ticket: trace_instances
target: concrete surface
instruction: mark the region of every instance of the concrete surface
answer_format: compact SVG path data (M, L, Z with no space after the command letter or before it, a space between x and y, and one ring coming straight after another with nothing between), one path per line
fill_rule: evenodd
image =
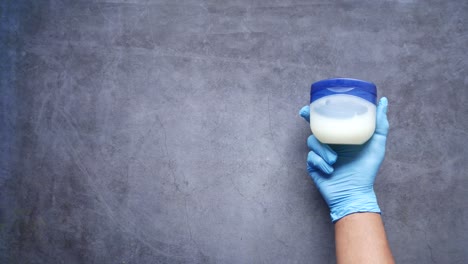
M141 0L47 1L1 0L0 4L1 18L1 93L0 263L335 263L333 229L325 205L305 170L307 125L296 113L308 100L310 83L327 77L348 76L377 82L380 94L389 97L391 130L387 156L375 185L392 249L398 263L468 263L468 89L468 1L310 1L302 0L253 1Z

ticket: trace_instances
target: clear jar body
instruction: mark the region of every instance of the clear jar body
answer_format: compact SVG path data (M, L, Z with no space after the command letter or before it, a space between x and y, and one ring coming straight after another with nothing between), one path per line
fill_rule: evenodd
M334 94L317 99L310 104L310 124L312 132L319 141L328 144L354 144L356 145L365 143L373 134L375 130L376 120L376 105L364 99L353 95L343 94Z

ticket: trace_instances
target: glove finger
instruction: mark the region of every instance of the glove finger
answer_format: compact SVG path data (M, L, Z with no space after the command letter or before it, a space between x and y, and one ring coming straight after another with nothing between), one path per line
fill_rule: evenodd
M307 162L308 166L309 166L313 169L317 169L327 174L331 174L334 170L332 166L330 166L327 162L314 152L312 151L310 151L308 155Z
M378 107L377 105L376 129L375 133L381 135L386 136L388 133L389 127L389 123L387 117L387 115L388 101L386 97L382 97L379 102Z
M313 167L308 164L307 165L307 170L310 176L314 182L318 189L320 187L321 179L321 175L328 175L326 174L325 174L319 169L315 167Z
M303 107L302 107L300 111L299 110L299 115L302 117L308 122L310 121L310 107L311 106L307 105Z
M318 141L316 137L314 135L310 135L307 140L307 144L311 150L321 157L324 161L330 165L334 164L335 163L337 159L337 155L335 151L331 149L331 147Z

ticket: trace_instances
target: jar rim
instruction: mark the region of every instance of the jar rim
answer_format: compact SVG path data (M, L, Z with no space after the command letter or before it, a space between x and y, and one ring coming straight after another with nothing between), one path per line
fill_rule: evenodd
M314 93L321 90L329 88L338 87L350 87L357 88L375 95L377 94L376 87L374 83L362 80L350 78L331 78L329 79L321 80L316 82L311 85L311 93Z

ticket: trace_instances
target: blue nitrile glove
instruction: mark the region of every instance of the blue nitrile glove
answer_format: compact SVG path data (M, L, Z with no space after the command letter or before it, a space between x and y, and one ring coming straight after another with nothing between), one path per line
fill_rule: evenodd
M381 98L377 107L376 120L376 129L372 137L364 145L327 145L319 142L313 135L309 136L307 143L311 150L308 155L307 162L307 168L309 173L330 209L330 214L333 222L337 221L343 217L350 214L360 212L370 212L381 213L380 209L378 205L376 196L373 188L375 177L384 158L386 141L389 125L387 118L387 108L388 102L386 97ZM309 106L305 106L300 111L300 115L309 122L310 112Z

